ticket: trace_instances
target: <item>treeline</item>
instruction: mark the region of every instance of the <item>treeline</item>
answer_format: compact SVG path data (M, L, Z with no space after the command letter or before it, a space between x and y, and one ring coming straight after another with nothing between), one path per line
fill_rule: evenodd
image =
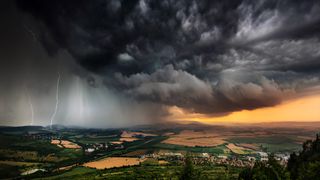
M282 166L276 161L272 155L269 158L268 162L264 163L258 161L252 168L248 168L242 171L239 175L239 180L299 180L320 180L320 142L319 135L318 133L315 140L309 140L303 143L303 147L302 151L297 154L295 153L291 154L288 162L287 167Z
M320 143L319 134L317 134L316 138L317 139L313 141L309 140L303 143L303 150L298 155L295 153L291 154L290 158L287 165L287 168L290 173L291 177L291 179L295 180L306 179L314 179L312 180L320 179Z

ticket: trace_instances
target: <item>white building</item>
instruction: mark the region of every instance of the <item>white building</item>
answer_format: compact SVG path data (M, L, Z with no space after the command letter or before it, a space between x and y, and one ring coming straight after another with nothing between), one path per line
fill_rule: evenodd
M88 148L84 150L86 151L84 152L91 153L95 151L95 149L93 148Z
M229 158L228 157L224 155L218 155L218 158L221 159L225 160Z
M265 152L258 152L258 153L260 157L260 161L268 161L268 154Z
M207 153L203 153L200 155L204 158L209 158L211 156Z

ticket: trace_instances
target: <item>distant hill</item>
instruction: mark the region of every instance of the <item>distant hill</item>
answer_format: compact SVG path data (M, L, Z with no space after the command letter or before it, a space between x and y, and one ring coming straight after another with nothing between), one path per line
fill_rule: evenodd
M151 124L139 125L134 126L130 127L118 128L94 128L75 126L69 126L57 124L53 125L51 129L49 126L42 127L44 126L0 126L0 132L6 132L4 131L10 132L33 131L49 131L69 129L88 130L95 130L101 129L99 130L117 129L140 130L172 130L170 129L179 130L183 129L188 130L221 129L225 128L232 129L238 129L250 127L255 128L293 128L316 129L320 129L320 122L276 122L254 123L228 123L222 124L224 123L216 124L206 124L198 122L190 121L184 122L163 122Z
M15 132L28 131L40 131L45 129L44 127L40 126L0 126L0 132L6 132L6 131L10 132L14 132L17 131Z
M204 124L197 122L161 122L163 123L158 123L146 125L140 125L129 128L127 129L136 130L142 130L146 129L157 130L168 130L173 129L177 130L181 129L188 130L188 129L193 130L198 130L207 129L215 127L218 127L218 125L212 125ZM222 127L221 125L220 127Z
M234 124L232 125L239 126L250 126L257 127L274 128L289 128L287 127L294 128L301 128L316 129L320 128L320 121L318 122L303 122L289 121L287 122L269 122L257 123L239 124Z

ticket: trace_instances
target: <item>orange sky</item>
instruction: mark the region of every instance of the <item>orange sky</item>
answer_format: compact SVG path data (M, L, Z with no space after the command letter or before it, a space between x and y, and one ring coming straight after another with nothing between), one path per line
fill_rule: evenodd
M253 123L266 122L289 121L320 121L320 94L315 95L311 95L289 100L284 102L283 103L273 107L263 108L252 110L251 111L247 110L238 111L225 116L215 117L214 116L210 117L202 114L192 113L187 113L178 107L174 107L170 108L171 115L169 119L173 119L181 121L196 121L204 123Z

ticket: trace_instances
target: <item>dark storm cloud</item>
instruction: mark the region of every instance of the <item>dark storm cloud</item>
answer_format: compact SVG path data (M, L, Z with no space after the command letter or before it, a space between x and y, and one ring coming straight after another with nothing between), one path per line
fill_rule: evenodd
M65 48L69 50L85 68L97 72L101 72L107 67L107 71L116 70L129 74L158 68L153 66L157 63L164 64L164 60L172 61L171 56L165 53L166 49L173 48L173 51L178 53L189 44L193 44L203 36L205 40L217 38L221 36L228 36L236 29L234 16L237 16L236 9L240 2L231 1L224 3L205 1L201 3L197 3L189 1L139 1L135 0L111 1L55 1L50 3L34 0L36 1L18 1L19 6L23 9L30 12L38 19L42 20L48 27L59 48ZM129 65L118 62L118 55L128 51L137 62L132 62ZM211 32L215 26L223 26L223 31L218 29L214 32ZM223 13L223 9L230 9L227 13ZM49 46L47 40L43 39L46 46Z
M43 45L51 54L61 49L67 50L76 60L81 67L103 78L106 86L137 101L157 103L170 106L177 106L191 111L209 114L216 113L225 113L243 109L252 109L279 104L288 94L297 93L296 85L298 80L305 82L303 88L319 84L319 79L307 80L318 76L320 72L319 60L320 54L320 43L319 39L320 31L320 1L272 0L229 0L225 1L205 0L198 1L182 0L100 0L88 1L82 0L56 1L28 0L17 0L18 7L24 12L29 13L38 20L39 38Z

